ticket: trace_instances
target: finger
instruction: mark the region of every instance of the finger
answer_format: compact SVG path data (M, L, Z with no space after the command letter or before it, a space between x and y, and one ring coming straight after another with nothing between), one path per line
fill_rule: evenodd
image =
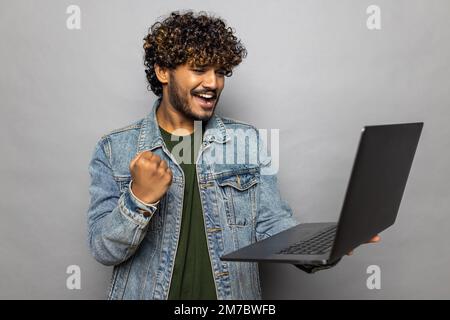
M166 171L167 174L168 172L168 183L170 184L172 183L173 175L171 170L169 169L171 168L167 168Z
M139 158L141 158L144 154L145 156L145 152L147 150L142 151L135 155L135 156L130 163L130 168L135 165L135 164Z
M159 165L162 160L157 154L153 154L152 161L153 161L157 164Z
M163 160L162 159L159 165L163 170L166 170L168 167L167 162Z
M370 243L375 243L380 241L381 239L378 235L374 237L370 240Z
M353 250L348 253L346 254L349 256L353 255Z
M142 154L142 158L144 158L148 160L150 160L156 156L156 155L151 152L147 150L148 151Z

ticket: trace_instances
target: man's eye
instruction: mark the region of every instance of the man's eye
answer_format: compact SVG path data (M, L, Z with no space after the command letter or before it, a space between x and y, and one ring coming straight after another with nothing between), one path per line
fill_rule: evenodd
M202 69L193 69L193 71L198 73L202 73L205 71Z

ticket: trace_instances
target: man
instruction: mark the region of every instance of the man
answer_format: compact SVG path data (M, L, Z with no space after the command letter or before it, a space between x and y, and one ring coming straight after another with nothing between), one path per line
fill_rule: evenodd
M261 299L261 292L257 263L224 262L219 259L224 254L268 237L297 224L287 203L283 201L278 191L276 174L270 171L270 158L266 155L257 130L248 124L220 117L214 114L226 79L247 54L246 49L221 19L202 14L172 12L164 21L155 23L144 40L146 75L152 91L159 97L148 116L126 127L112 131L97 143L89 168L91 179L90 191L91 200L88 212L89 245L93 255L102 264L115 266L108 297L112 299ZM219 161L222 154L228 159L252 159L256 161ZM235 148L236 141L246 141L244 146L238 144ZM298 266L309 272L314 271L304 266Z

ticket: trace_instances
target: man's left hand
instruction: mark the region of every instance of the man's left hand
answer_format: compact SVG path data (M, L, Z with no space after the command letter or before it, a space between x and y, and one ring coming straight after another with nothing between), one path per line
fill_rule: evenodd
M375 236L366 243L377 243L382 239L377 235ZM348 253L346 254L349 256L351 256L353 254L353 250Z

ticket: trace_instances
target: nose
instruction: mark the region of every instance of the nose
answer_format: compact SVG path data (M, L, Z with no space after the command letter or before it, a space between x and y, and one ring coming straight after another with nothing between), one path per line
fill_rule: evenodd
M203 87L210 89L215 90L218 88L218 81L219 83L218 77L214 69L209 69L208 71L204 73L203 82L202 80Z

